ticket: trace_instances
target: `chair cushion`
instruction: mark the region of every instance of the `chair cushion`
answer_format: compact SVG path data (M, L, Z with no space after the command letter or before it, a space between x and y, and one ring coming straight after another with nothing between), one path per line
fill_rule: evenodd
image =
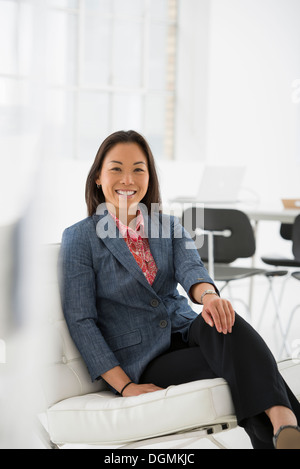
M265 269L254 268L246 267L238 267L230 265L224 264L220 264L216 263L214 267L214 277L216 281L222 281L226 282L234 280L239 280L253 276L257 275L261 275L265 273Z
M300 272L293 272L292 275L295 279L300 280Z
M66 399L50 407L47 412L50 438L55 443L75 443L109 445L116 445L162 435L220 423L235 422L234 409L228 384L221 378L207 380L201 380L175 386L171 386L166 389L133 397L123 398L115 395L109 391L102 391ZM300 401L300 363L292 360L287 360L279 364L279 368L284 378Z
M295 259L282 257L267 257L265 256L261 258L263 262L269 265L281 267L300 267L300 261Z
M290 388L300 402L300 359L287 359L278 363L278 367L281 374Z
M119 397L108 391L104 391L71 398L67 399L56 404L48 410L48 429L51 440L55 443L75 443L107 445L124 443L191 429L210 424L229 422L235 422L234 409L229 388L226 382L220 378L209 380L202 380L169 387L163 390L145 394L135 397Z

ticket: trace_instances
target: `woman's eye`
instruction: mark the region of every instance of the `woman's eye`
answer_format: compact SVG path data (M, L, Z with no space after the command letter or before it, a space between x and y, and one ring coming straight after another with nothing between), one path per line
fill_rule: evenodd
M121 171L121 168L117 167L115 167L110 169L113 171Z

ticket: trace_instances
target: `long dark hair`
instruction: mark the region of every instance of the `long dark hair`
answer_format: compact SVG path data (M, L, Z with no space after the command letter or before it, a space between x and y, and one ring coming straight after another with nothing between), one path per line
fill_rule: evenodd
M97 153L93 164L87 178L85 192L85 197L89 216L92 216L96 211L99 204L105 202L105 198L101 186L98 190L95 180L99 177L105 156L116 144L123 143L137 143L147 158L149 175L149 180L148 189L146 194L141 202L147 207L149 214L151 210L151 204L153 203L161 205L161 201L158 177L157 174L153 155L147 142L143 136L133 130L128 131L117 131L106 138L101 145Z

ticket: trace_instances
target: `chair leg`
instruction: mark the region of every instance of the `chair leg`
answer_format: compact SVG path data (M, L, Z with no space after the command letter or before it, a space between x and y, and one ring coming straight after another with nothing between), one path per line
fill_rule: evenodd
M45 428L39 420L37 417L35 420L35 430L38 437L44 445L46 449L60 449L60 447L51 441L51 440L48 433Z
M224 283L219 289L220 293L227 287L229 282L224 282Z
M290 350L288 342L286 340L286 334L283 327L280 315L280 311L277 299L275 294L274 289L273 283L271 278L268 278L268 279L270 283L271 295L273 299L275 310L276 320L278 324L282 338L282 340L283 346L282 344L283 349L285 349L287 354L290 355Z
M280 306L283 295L285 285L285 281L282 287L279 298L279 300L277 300L273 282L273 278L269 276L266 276L269 284L269 287L267 292L265 298L260 316L259 321L257 325L257 329L259 332L265 313L267 305L270 295L274 304L275 311L274 328L277 322L283 342L282 348L280 353L282 353L284 349L289 356L290 350L288 342L286 340L286 333L283 326L280 313Z
M233 297L231 287L230 282L225 282L223 286L220 289L219 287L220 294L226 287L228 290L229 295L228 298L232 303L237 301L241 303L244 307L246 311L248 321L251 325L252 321L251 311L249 307L249 306L245 301L240 298L235 298Z
M291 274L289 273L284 280L282 284L282 285L278 298L278 303L280 309L281 307L282 301L284 293L285 288L288 280L291 278ZM276 317L275 319L275 325L276 323Z
M231 429L236 428L236 422L228 422L223 424L216 424L205 427L192 430L185 432L185 431L176 433L169 435L160 436L154 437L147 439L129 443L122 445L119 449L137 449L160 443L166 443L169 445L170 441L183 440L192 440L196 441L200 439L208 439L214 443L217 447L224 449L228 448L214 438L214 435ZM176 446L176 448L183 448L187 445L184 444Z
M259 319L258 323L256 327L256 330L259 331L261 327L263 320L265 314L266 308L271 291L270 285L269 283L269 287L267 292L265 298Z
M288 323L286 330L284 334L283 340L283 344L279 356L281 360L282 356L285 347L285 343L287 343L287 337L289 333L293 319L294 316L298 308L299 310L300 306L300 303L293 308L293 309L290 315Z

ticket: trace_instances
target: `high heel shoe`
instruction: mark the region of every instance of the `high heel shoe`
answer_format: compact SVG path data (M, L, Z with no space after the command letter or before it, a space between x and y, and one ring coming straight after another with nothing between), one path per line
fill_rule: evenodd
M275 449L300 449L300 427L291 425L285 425L281 426L273 438L273 442Z

